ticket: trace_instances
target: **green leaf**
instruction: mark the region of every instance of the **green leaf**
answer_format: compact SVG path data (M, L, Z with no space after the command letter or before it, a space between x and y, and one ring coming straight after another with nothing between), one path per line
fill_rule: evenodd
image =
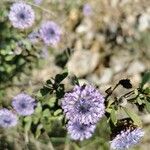
M50 111L49 109L45 109L43 112L43 115L41 116L46 117L50 117L51 116Z
M150 114L150 101L149 103L146 99L145 104L146 109Z
M150 82L150 71L149 71L145 73L142 79L141 85L140 85L142 89L144 85L148 82Z
M50 79L46 81L46 84L48 84L52 85L53 84L51 80L52 79Z
M39 121L41 116L37 115L34 115L32 118L32 120L33 124L37 124Z
M57 74L55 77L55 82L58 84L64 80L68 75L68 71L66 70L64 70L62 74Z
M122 107L125 112L133 121L135 125L142 126L142 124L141 120L137 114L129 109L125 107Z
M41 103L37 103L37 108L36 106L35 112L36 114L40 114L42 112L42 108Z
M40 88L41 95L44 96L48 94L49 93L51 93L51 89L47 87L44 86L41 90Z
M31 122L27 122L27 124L26 122L24 128L25 132L29 131L31 126Z
M143 94L150 94L150 87L146 87L143 92L145 93Z
M31 126L32 120L31 116L28 116L24 118L25 125L24 128L26 132L29 131Z
M143 102L139 96L137 99L137 103L140 105L144 104L143 103Z
M47 105L50 107L53 107L54 106L56 101L56 97L51 97L50 99L46 99L44 103L42 104Z
M106 108L105 111L109 113L111 113L112 109L113 108Z
M32 122L32 120L31 116L28 116L24 118L24 121L27 122Z
M116 111L117 110L113 109L111 111L110 117L113 124L116 125L117 122Z
M78 79L76 75L73 75L71 78L71 83L74 85L79 85L79 83Z
M54 116L56 116L62 113L62 111L63 110L59 109L54 112Z
M115 101L111 98L112 99L108 99L108 103L107 108L109 108L114 102Z
M43 125L41 124L39 124L36 130L35 137L38 138L41 134L41 130L43 127Z

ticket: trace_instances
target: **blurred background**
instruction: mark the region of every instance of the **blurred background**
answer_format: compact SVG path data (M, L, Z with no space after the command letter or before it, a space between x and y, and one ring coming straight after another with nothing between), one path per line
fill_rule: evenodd
M49 47L39 43L33 48L31 48L31 53L35 54L36 58L36 61L25 59L25 61L33 63L32 67L21 66L26 68L22 71L19 69L19 75L17 74L18 70L13 74L8 70L12 70L12 65L15 66L15 61L9 66L3 66L3 55L4 55L1 48L0 63L0 102L2 106L7 106L15 95L22 91L25 91L30 94L35 93L42 87L45 81L59 73L66 67L67 67L70 74L75 74L81 83L89 83L97 86L103 94L110 86L114 86L120 79L128 78L132 81L133 87L137 87L141 81L144 72L150 69L150 0L65 0L44 0L40 2L34 1L29 1L33 4L32 6L36 12L36 19L35 30L41 21L50 20L56 21L61 28L62 32L61 40L57 46L53 47ZM0 136L1 138L0 145L5 144L8 150L21 150L25 149L34 150L46 150L50 149L67 150L79 149L108 150L109 148L108 137L109 129L104 118L98 126L94 135L92 138L81 143L77 142L69 141L63 131L57 131L60 133L51 133L52 138L42 135L37 141L31 136L31 142L27 147L22 141L18 132L0 130ZM150 132L150 114L140 114L146 133L141 144L140 144L132 150L149 150L150 142L149 134ZM1 14L0 26L2 31L2 28L3 17L9 9L9 4L11 3L1 0L0 5L1 10L6 10L6 12L2 11ZM8 69L7 75L10 77L6 78L2 77L4 68ZM8 56L6 60L12 59L12 53L7 53ZM119 96L123 89L119 89L115 94ZM15 51L15 56L23 52L18 51ZM69 81L65 80L66 85L69 89ZM8 24L8 35L11 29ZM22 33L24 38L26 33ZM15 33L16 36L20 33Z

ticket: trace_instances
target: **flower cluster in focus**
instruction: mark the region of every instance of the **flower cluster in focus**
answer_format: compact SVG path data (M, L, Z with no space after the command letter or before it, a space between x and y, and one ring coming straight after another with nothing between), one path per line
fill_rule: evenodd
M111 142L111 148L114 149L120 150L125 149L127 149L134 145L138 144L141 139L144 135L144 131L140 128L136 128L132 130L130 129L129 129L126 131L121 131L121 133L116 136Z
M69 121L68 126L67 124L68 133L70 134L71 138L77 140L81 140L86 139L91 137L94 130L97 122L104 116L105 110L104 101L104 97L100 94L98 90L91 86L87 85L82 85L84 86L75 86L73 90L70 92L66 93L62 101L62 107L66 116L66 117Z

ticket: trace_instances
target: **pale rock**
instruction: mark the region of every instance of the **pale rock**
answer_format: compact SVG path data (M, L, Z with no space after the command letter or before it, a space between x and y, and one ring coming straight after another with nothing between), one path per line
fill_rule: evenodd
M150 114L145 114L147 115L144 115L141 117L143 122L146 124L150 124Z
M78 50L82 50L83 48L83 43L81 39L79 39L75 42L74 49L76 49L78 52Z
M112 69L108 68L107 68L103 70L99 80L100 84L106 84L110 82L112 78L113 74Z
M84 50L81 51L81 50L77 51L72 55L72 56L67 65L69 71L74 74L78 76L79 77L83 76L90 73L95 69L99 62L99 53L95 52L88 51Z
M117 6L119 2L118 0L112 0L110 1L111 3L112 8L113 7L117 7Z
M139 23L138 27L139 31L143 31L149 28L150 28L150 14L146 13L142 14L139 18Z
M111 57L110 66L113 70L115 74L116 73L117 73L124 70L128 65L128 64L131 60L131 58L129 54L124 52L125 53L120 53L119 55L113 56Z
M116 41L118 44L122 44L124 40L122 36L117 36Z
M86 33L90 31L91 28L92 30L92 23L90 19L86 18L87 19L84 19L82 23L77 27L76 32L82 34L82 33Z
M144 72L146 68L144 64L138 60L137 60L132 63L131 64L128 69L127 72L127 74L132 75Z

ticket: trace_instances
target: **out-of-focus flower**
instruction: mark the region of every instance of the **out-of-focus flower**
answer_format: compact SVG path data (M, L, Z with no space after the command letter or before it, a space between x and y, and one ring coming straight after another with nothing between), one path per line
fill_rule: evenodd
M43 47L43 48L40 55L42 57L40 58L47 59L48 59L49 55L49 53L47 47Z
M31 32L28 36L28 38L31 42L32 43L37 43L39 40L39 33L37 32L33 32L35 31Z
M34 99L28 95L23 93L19 94L13 98L12 105L16 112L20 115L25 116L30 115L34 112L34 108L36 104L35 101L35 99Z
M98 90L93 87L88 85L83 85L85 86L75 86L75 87L72 92L66 93L62 101L62 107L66 115L66 118L72 121L76 121L77 120L81 123L88 124L92 123L93 124L98 122L100 118L102 118L105 112L104 99L102 95L100 94Z
M38 5L40 5L41 4L43 0L34 0L34 3Z
M130 129L121 131L121 133L116 136L110 143L111 143L111 147L112 149L121 150L127 149L132 146L139 143L139 142L144 135L144 131L140 128L136 128L134 129Z
M12 127L16 126L17 122L17 120L18 120L16 115L11 111L7 109L3 108L5 109L1 109L0 112L0 126L6 128Z
M75 140L79 140L82 141L82 140L90 138L95 130L96 126L95 124L87 124L89 125L85 124L81 124L80 122L76 121L75 122L69 121L67 125L67 129L69 136L70 134L71 139Z
M92 8L90 4L86 3L87 4L84 4L83 8L83 12L84 16L90 16L92 12Z
M46 45L56 45L60 40L61 32L60 28L55 22L51 21L46 21L48 22L43 23L40 29L40 36Z
M35 15L33 10L31 6L26 4L23 2L17 2L19 3L14 3L11 7L10 9L9 16L8 16L10 21L11 21L12 24L15 28L24 29L31 27L33 24L35 19Z

